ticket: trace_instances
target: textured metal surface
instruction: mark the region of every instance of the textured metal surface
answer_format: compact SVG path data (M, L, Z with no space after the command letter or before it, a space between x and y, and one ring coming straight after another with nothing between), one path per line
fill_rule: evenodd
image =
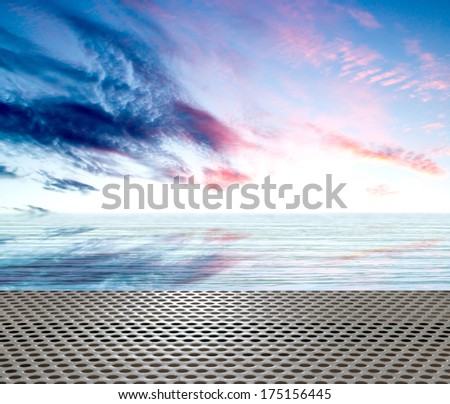
M450 383L450 292L149 292L0 292L0 359L2 383L224 383Z

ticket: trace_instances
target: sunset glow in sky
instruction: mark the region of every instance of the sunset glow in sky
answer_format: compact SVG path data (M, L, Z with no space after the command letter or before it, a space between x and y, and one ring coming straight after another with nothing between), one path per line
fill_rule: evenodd
M172 182L173 176L194 177L203 183L260 182L269 174L277 183L305 183L322 181L326 173L332 173L337 182L348 182L345 197L350 211L450 211L450 48L450 11L447 2L284 0L223 1L120 1L3 1L0 6L0 187L0 206L6 212L33 206L55 211L100 211L102 186L127 174L142 182Z

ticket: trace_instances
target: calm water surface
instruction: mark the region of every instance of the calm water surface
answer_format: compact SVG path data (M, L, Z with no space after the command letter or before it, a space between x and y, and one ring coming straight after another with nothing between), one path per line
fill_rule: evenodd
M326 215L212 214L110 215L70 215L51 214L42 216L0 215L0 289L65 289L86 290L90 289L251 290L275 289L298 290L439 290L450 290L450 215L340 214Z

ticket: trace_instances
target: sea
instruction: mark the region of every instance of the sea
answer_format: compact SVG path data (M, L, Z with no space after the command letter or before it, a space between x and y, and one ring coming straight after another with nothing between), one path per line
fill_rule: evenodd
M450 214L282 214L214 213L114 214L51 214L9 214L0 216L0 290L317 290L450 290Z

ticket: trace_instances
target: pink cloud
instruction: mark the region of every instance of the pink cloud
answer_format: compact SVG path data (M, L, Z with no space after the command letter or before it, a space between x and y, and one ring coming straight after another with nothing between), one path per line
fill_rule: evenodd
M424 89L441 90L445 90L450 88L450 83L446 82L442 80L433 80L423 83L422 88Z
M399 89L403 91L410 90L410 94L419 97L417 99L423 102L431 101L433 98L431 91L439 91L441 92L450 90L450 69L445 62L441 61L433 53L422 51L419 40L409 40L405 41L405 48L408 53L417 57L419 62L416 67L412 66L407 67L403 66L395 65L389 70L384 70L374 64L386 63L386 60L378 53L366 47L355 48L351 42L340 40L340 44L337 52L340 55L338 59L343 65L341 69L340 77L350 77L350 82L357 82L367 78L367 83L379 85L382 87L387 87L399 85Z
M374 15L366 11L360 9L352 8L347 8L347 13L360 25L366 28L376 29L377 28L381 28L382 26L375 17Z
M434 130L441 129L445 127L445 125L441 122L433 122L422 126L422 128L426 133L430 133Z
M430 151L430 155L431 154L438 156L445 155L450 156L450 147L446 146L439 146L441 147L436 147Z
M370 67L366 69L358 72L348 71L340 74L340 76L346 76L352 74L353 76L350 81L352 83L367 79L367 83L379 85L383 87L390 87L404 82L411 77L411 73L403 68L397 68L383 72L382 69L377 67ZM419 83L418 81L411 81L402 85L401 89L405 90ZM357 66L350 66L349 69L352 69ZM343 70L349 68L345 66L344 65ZM373 59L368 62L371 62L377 59Z
M367 188L366 191L372 196L380 197L389 196L397 193L398 192L392 189L387 185L385 184L381 184L376 186Z
M382 55L366 46L355 46L351 41L340 38L328 40L314 28L315 27L308 22L301 25L279 25L274 27L276 33L274 36L276 43L275 49L282 59L293 65L300 65L305 61L316 66L320 66L337 62L341 65L341 76L348 74L353 69L357 68L370 67L374 61L382 60Z
M332 146L349 151L354 154L361 157L383 161L396 164L416 171L432 175L443 175L445 172L438 164L421 154L417 154L411 151L406 150L400 147L394 148L387 146L383 146L377 150L378 149L372 149L354 140L339 135L328 138L328 143Z
M382 26L375 17L374 15L366 11L359 9L351 8L349 8L346 10L351 17L360 25L367 28L374 29L381 28Z
M419 81L417 80L413 80L406 83L400 87L400 90L407 90L419 84Z
M327 131L313 124L309 123L307 126L322 136L322 140L327 146L352 153L356 156L368 159L382 161L393 164L426 174L439 176L445 174L445 170L432 160L428 158L423 154L413 152L400 147L394 147L387 145L381 145L376 148L367 146L358 141L339 133Z
M385 72L381 74L374 76L371 77L368 82L371 83L375 83L385 79L391 78L397 74L397 72L393 70L390 71L386 72Z
M428 90L443 91L450 89L450 66L446 63L440 60L433 54L422 50L420 41L413 39L405 40L405 51L411 55L416 56L420 63L419 67L422 74L421 80L415 83L418 90L423 92Z
M302 61L306 61L314 65L320 65L325 61L335 59L335 55L330 51L323 37L315 32L312 28L305 26L298 27L296 26L283 26L279 28L276 48L282 59L286 60L289 64L301 64Z
M220 168L214 169L206 168L203 170L204 176L204 182L208 184L217 184L222 186L226 186L232 183L241 183L249 180L248 176L237 171L229 168Z
M241 139L238 133L223 123L207 111L198 109L182 102L177 102L174 107L176 115L181 122L183 122L183 126L186 130L185 136L194 142L200 144L205 143L217 151L236 150L234 149L251 146L248 143Z
M341 40L337 42L336 51L341 55L340 58L341 63L343 63L342 71L347 71L352 69L356 67L363 67L367 66L376 61L381 59L381 55L377 52L364 46L356 47L349 41L343 41Z
M399 76L395 78L394 78L381 82L381 86L385 87L395 85L400 83L404 81L409 77L406 76Z
M371 76L381 71L381 69L377 68L372 68L374 69L370 69L359 72L355 75L351 81L351 82L355 82Z

